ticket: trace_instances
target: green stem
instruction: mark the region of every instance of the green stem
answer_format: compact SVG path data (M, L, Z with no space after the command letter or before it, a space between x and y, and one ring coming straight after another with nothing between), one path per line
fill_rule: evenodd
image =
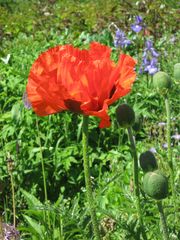
M13 225L15 228L16 224L16 213L15 202L15 198L14 183L13 178L12 171L9 171L11 184L12 197L13 211Z
M41 141L40 134L39 126L37 117L36 119L36 124L38 135L38 143L40 148L41 160L42 173L43 177L44 193L45 203L49 202L48 201L47 190L46 182L45 169L44 162L43 153ZM49 212L47 213L48 214L44 213L44 218L46 218L46 215L47 215L48 221L48 225L50 229L50 217Z
M61 213L59 213L59 240L63 240L64 239L63 236L63 231L62 222Z
M97 219L95 210L95 206L93 198L92 188L90 176L90 172L89 161L87 153L88 149L88 118L87 116L83 116L82 136L83 152L83 157L85 180L87 195L87 199L89 207L91 217L93 228L94 233L95 237L96 240L100 240L100 233L99 231Z
M149 87L149 77L148 73L146 73L147 83L147 87Z
M160 215L160 219L163 233L163 239L165 240L169 240L169 236L168 231L166 220L163 209L162 202L163 201L157 201L157 204Z
M128 134L131 146L131 150L133 155L134 162L133 160L133 170L134 186L134 190L136 198L136 206L140 223L141 228L142 232L143 239L146 240L147 240L147 238L143 221L143 217L141 209L140 200L139 180L138 167L138 159L136 149L135 142L133 136L131 127L129 127L128 130Z
M170 172L170 179L172 194L173 199L175 207L175 213L176 211L176 196L174 184L174 170L172 157L171 142L171 127L170 114L171 116L170 111L170 106L169 97L167 94L167 97L165 99L165 103L167 118L167 136L168 152L168 161Z
M45 202L47 202L48 199L47 194L46 178L45 173L44 161L42 147L41 143L40 134L39 128L38 119L36 119L36 125L38 133L38 142L40 149L41 159L42 173L43 177L44 191Z
M0 212L0 214L0 239L4 239L4 238L3 234L4 236L3 231L2 216Z

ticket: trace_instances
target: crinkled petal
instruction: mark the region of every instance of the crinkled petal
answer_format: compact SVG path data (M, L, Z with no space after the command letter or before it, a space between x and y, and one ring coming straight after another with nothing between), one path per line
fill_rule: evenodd
M121 97L127 94L131 90L131 86L135 79L136 75L134 71L135 62L131 57L124 54L120 56L121 57L117 65L110 59L111 49L106 46L96 42L92 42L89 50L81 50L70 45L59 46L50 49L40 55L34 63L31 68L26 89L29 101L37 115L44 116L50 114L57 113L66 110L87 115L95 116L101 119L100 127L106 127L110 126L110 119L108 115L108 106Z

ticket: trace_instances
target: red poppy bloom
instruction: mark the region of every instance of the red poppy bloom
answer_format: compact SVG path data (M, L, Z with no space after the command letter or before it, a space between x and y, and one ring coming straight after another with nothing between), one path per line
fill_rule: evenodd
M99 127L110 127L110 120L107 113L109 104L111 104L121 97L125 95L131 90L131 86L135 79L136 75L134 70L135 64L134 59L129 56L124 54L120 55L118 63L116 64L110 59L111 49L106 46L96 42L92 42L89 50L81 50L70 45L59 46L52 48L41 54L33 64L29 74L27 88L26 88L28 99L37 115L42 116L60 112L64 110L68 110L86 115L99 117L101 120Z

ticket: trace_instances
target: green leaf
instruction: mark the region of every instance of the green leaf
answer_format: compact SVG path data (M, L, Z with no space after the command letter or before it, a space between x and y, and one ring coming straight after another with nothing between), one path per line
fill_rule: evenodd
M40 225L39 224L39 223L30 217L26 215L23 215L23 216L30 226L31 226L32 230L33 233L40 237L41 240L43 235L43 230L44 230L42 226Z
M22 189L21 190L21 191L27 202L30 208L31 207L42 207L43 209L43 204L34 196L26 191Z

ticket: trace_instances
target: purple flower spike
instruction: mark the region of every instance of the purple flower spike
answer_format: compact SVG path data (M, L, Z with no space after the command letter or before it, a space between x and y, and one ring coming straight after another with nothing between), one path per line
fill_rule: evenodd
M147 50L151 50L151 49L153 46L153 44L151 40L147 40L145 44Z
M136 16L135 21L135 23L131 25L131 29L135 32L138 33L143 29L144 25L143 24L143 20L141 16Z
M159 55L155 50L154 48L151 48L151 52L153 57L158 57Z
M136 23L139 24L143 21L143 18L142 17L138 15L137 17L136 15Z
M147 73L151 75L153 75L157 72L159 71L158 65L158 61L157 58L159 55L155 50L153 47L153 42L151 40L147 40L145 43L145 47L142 55L142 63L140 69L142 70L139 72L143 73L143 72Z
M163 148L167 149L168 148L168 144L167 143L163 143L162 146Z
M122 30L118 29L116 32L116 34L114 40L114 46L117 47L121 47L123 48L131 44L131 41L126 38L125 34Z
M157 153L156 149L153 147L152 147L148 150L151 151L153 153Z
M164 122L159 122L158 125L160 127L162 127L166 125L166 123Z
M174 34L170 39L170 43L173 44L174 44L176 40L176 36Z
M171 138L176 140L180 140L180 134L174 134L176 135L172 135Z
M3 224L4 240L10 240L14 239L15 240L19 240L20 238L20 236L19 231L16 230L14 226L4 223Z
M159 69L157 67L153 66L148 66L148 72L150 75L154 75L155 73L159 71Z
M132 23L131 28L134 32L138 33L142 30L142 26L141 26L137 24L133 24Z
M27 109L31 109L32 107L30 101L28 99L27 92L25 91L22 98L24 105L25 108Z
M149 65L150 63L150 62L145 56L143 59L143 65Z

